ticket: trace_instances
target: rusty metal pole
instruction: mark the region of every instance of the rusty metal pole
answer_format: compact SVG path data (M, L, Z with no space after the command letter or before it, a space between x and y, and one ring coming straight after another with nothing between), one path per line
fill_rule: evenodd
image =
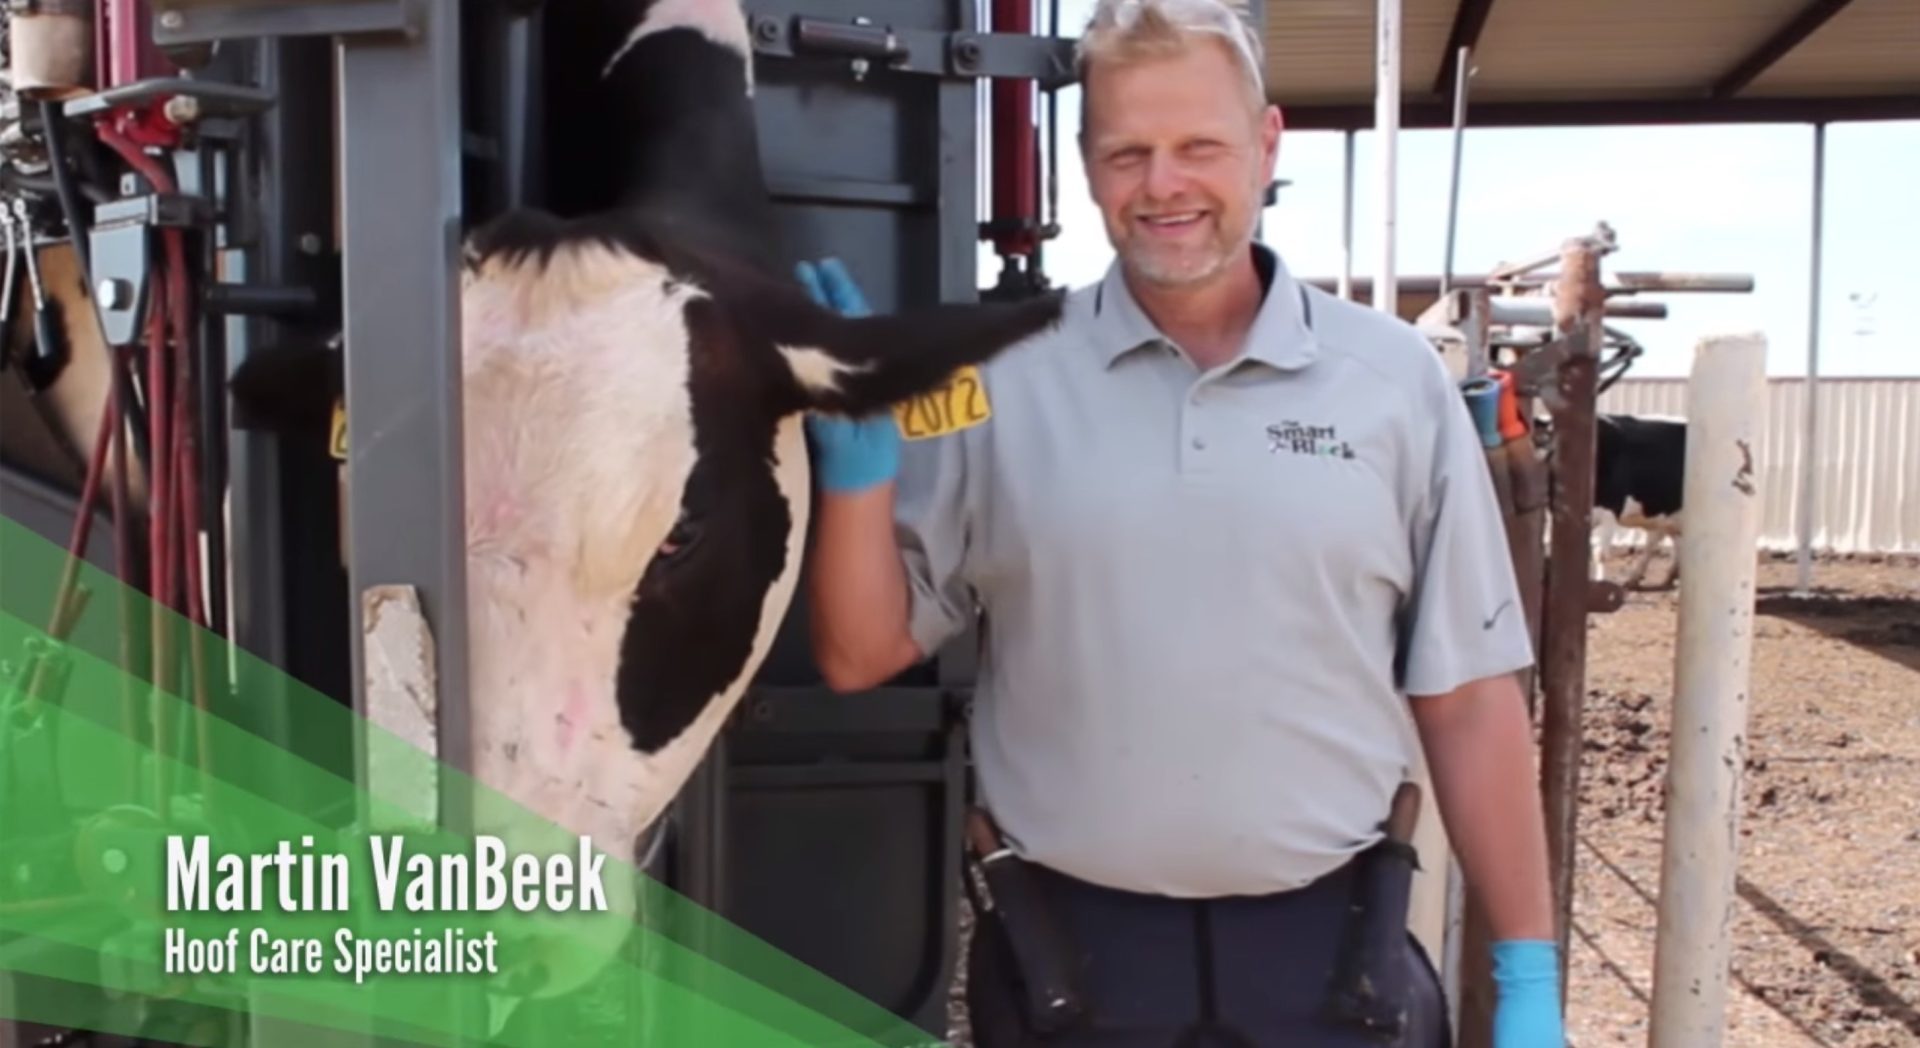
M1463 886L1461 891L1457 950L1451 951L1447 960L1455 966L1456 998L1452 1003L1456 1014L1455 1042L1462 1048L1488 1048L1491 1044L1491 1023L1497 997L1490 966L1490 935L1479 895ZM1494 328L1490 309L1491 291L1483 287L1462 292L1465 316L1461 326L1467 338L1469 360L1490 363L1497 358L1490 343ZM1517 536L1517 518L1505 445L1488 450L1489 468L1497 473L1507 471L1508 477L1495 476L1495 487L1511 551ZM1518 580L1523 598L1530 604L1536 597L1523 574ZM1539 650L1537 636L1533 644L1536 657Z
M1590 591L1589 566L1595 459L1595 398L1597 361L1603 333L1605 296L1599 280L1599 255L1593 242L1577 238L1563 244L1559 277L1554 292L1555 335L1568 344L1557 382L1562 405L1555 411L1550 503L1551 557L1547 565L1541 668L1542 786L1564 1005L1573 892L1579 774L1584 732L1582 720Z
M1506 440L1498 455L1489 455L1490 468L1507 471L1506 494L1500 509L1537 665L1519 675L1531 718L1539 716L1537 701L1545 598L1543 547L1548 506L1548 464L1537 450L1530 423L1534 416L1534 397L1516 390L1516 411L1529 432ZM1471 892L1462 900L1458 948L1449 958L1457 966L1456 1041L1460 1048L1488 1048L1492 1043L1492 1017L1498 1000L1488 956L1492 938L1483 906ZM1466 291L1468 319L1464 326L1470 341L1478 340L1483 349L1493 327L1490 291L1484 287Z

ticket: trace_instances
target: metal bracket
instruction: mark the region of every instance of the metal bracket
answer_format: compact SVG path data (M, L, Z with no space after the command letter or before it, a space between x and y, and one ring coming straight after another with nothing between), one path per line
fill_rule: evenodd
M69 118L85 117L161 98L180 97L196 100L196 117L235 116L249 115L269 109L275 102L273 92L239 84L172 77L155 77L132 82L70 100L63 105L63 114Z
M420 6L412 0L150 0L152 11L152 39L157 46L172 48L234 39L315 36L355 36L397 34L409 39L417 38L422 28Z
M114 347L132 344L140 337L139 324L149 293L150 257L149 229L171 227L192 229L212 222L214 208L205 198L180 194L148 194L106 202L97 206L93 228L88 231L95 279L94 297L105 340Z
M1009 33L948 32L919 29L897 29L890 26L798 16L763 15L751 15L751 31L756 54L787 58L815 56L859 59L896 72L955 78L1011 78L1036 80L1042 89L1052 90L1075 82L1072 39Z
M1557 381L1552 381L1569 355L1570 345L1567 339L1559 338L1528 352L1509 369L1513 377L1516 392L1525 397L1538 397L1556 414L1566 403L1560 393Z

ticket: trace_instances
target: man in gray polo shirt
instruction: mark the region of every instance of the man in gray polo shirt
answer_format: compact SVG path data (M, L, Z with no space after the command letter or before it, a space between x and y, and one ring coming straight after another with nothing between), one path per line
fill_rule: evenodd
M1072 293L1061 325L958 379L937 413L909 403L892 418L810 421L822 487L809 583L815 652L829 685L847 691L876 685L936 650L981 615L984 645L971 739L982 799L1012 850L1040 875L1082 959L1092 1013L1076 1035L1046 1044L1163 1046L1201 1026L1255 1043L1318 1046L1379 1043L1315 1017L1338 957L1354 859L1378 841L1393 796L1425 750L1445 825L1496 937L1496 1048L1558 1048L1562 1044L1543 828L1524 704L1513 675L1533 658L1484 457L1461 398L1434 350L1406 323L1297 283L1277 254L1251 240L1281 128L1258 83L1258 40L1217 0L1103 0L1083 40L1083 158L1118 258L1102 281ZM980 1048L1024 1042L1013 976L977 947L969 995ZM1409 936L1409 1048L1441 1043L1436 983ZM801 272L824 302L861 308L845 271L830 263Z

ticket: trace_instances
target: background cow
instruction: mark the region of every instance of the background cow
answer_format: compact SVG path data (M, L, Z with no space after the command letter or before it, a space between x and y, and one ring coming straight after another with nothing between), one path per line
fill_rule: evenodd
M808 454L801 419L810 410L864 415L939 384L960 365L980 362L1058 318L1058 294L1017 304L948 305L853 320L814 304L781 247L758 160L747 25L736 0L575 0L546 6L545 206L500 216L468 237L461 291L466 509L475 779L626 861L681 790L764 658L794 590L810 509ZM232 379L237 408L257 418L314 421L341 387L338 359L265 357L247 362ZM576 986L594 967L555 957L546 958L546 993Z
M1686 448L1686 423L1681 420L1604 413L1596 418L1595 522L1598 530L1593 545L1595 579L1604 578L1603 557L1611 545L1615 525L1644 529L1647 538L1635 563L1621 584L1628 588L1638 588L1656 551L1664 545L1673 547L1672 567L1662 588L1671 588L1679 578L1677 539L1680 534Z

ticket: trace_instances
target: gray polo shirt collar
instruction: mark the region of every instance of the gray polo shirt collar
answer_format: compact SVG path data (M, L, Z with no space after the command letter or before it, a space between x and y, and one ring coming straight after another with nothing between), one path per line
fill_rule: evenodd
M1303 368L1318 358L1320 348L1307 321L1304 293L1276 253L1257 242L1251 248L1262 264L1271 266L1272 279L1241 351L1223 370L1234 368L1246 360L1256 360L1286 372ZM1091 299L1093 346L1108 368L1135 350L1159 345L1172 352L1174 341L1157 328L1128 289L1120 260L1113 261Z

